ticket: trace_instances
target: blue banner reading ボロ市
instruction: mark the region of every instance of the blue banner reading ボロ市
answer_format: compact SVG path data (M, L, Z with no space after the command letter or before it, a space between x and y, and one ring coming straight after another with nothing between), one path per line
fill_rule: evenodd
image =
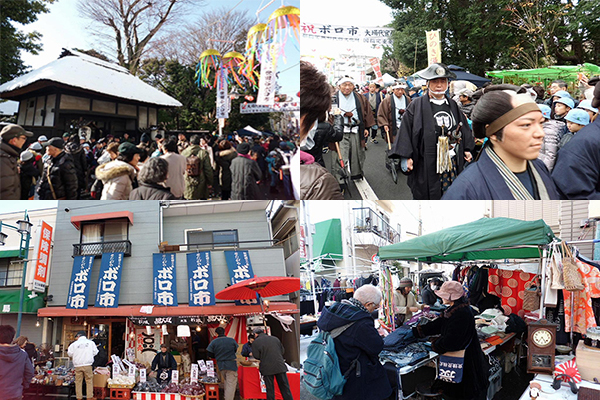
M71 309L88 309L88 299L91 280L91 272L93 265L94 258L93 254L88 256L75 256L73 264L72 275L70 283L67 301L66 308Z
M215 303L213 280L211 262L211 256L210 252L187 253L187 260L189 287L189 306L197 306L214 305Z
M176 253L155 253L153 256L153 305L172 306L177 306L176 271Z
M120 289L121 273L123 265L123 260L124 252L118 253L105 253L102 255L101 266L95 303L95 307L116 308L118 305Z
M247 279L254 277L254 276L250 259L247 249L240 251L224 251L227 265L230 276L231 285ZM256 299L248 300L236 300L235 303L237 305L258 304L258 294Z

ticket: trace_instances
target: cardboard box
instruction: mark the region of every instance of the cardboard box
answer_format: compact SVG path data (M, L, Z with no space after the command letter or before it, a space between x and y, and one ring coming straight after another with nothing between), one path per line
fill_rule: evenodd
M109 376L100 374L94 374L93 379L93 386L96 387L102 388L107 387L107 382L109 378Z
M582 379L594 383L594 378L600 380L600 363L597 361L600 357L600 350L596 350L585 346L583 340L580 340L576 350L576 360L577 368L581 375Z

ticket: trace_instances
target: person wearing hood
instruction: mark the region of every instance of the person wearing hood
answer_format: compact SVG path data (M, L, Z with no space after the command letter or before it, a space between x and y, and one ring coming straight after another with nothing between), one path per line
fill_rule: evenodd
M37 190L40 200L57 200L61 199L76 200L78 196L78 184L76 171L71 156L64 151L65 144L62 138L54 137L47 142L47 153L51 158L44 166L44 171Z
M87 188L87 168L88 166L85 152L82 147L79 139L78 135L74 134L69 137L67 142L64 148L65 152L70 155L73 161L77 177L79 192L85 191ZM78 198L80 198L80 194L78 192Z
M432 278L429 282L427 286L423 289L422 296L422 300L424 305L433 306L439 299L435 293L435 290L438 290L442 284L442 281L438 278Z
M33 133L25 130L21 126L14 124L8 124L2 130L0 134L0 200L19 200L21 197L21 181L19 176L18 163L21 151L26 142L28 137L32 137Z
M86 338L86 331L78 331L76 335L76 340L69 345L67 353L72 358L75 371L75 382L76 398L80 400L83 398L82 390L83 378L86 382L87 399L93 399L93 371L92 366L94 362L94 358L98 353L99 351L94 342Z
M161 158L149 158L141 169L138 175L139 186L131 191L129 198L129 200L176 200L177 198L171 193L169 188L164 186L160 183L167 181L169 165L167 161Z
M221 200L229 200L231 196L232 181L231 166L232 160L236 158L237 154L236 150L228 140L221 140L218 144L218 150L216 153L216 157L215 161L220 169L220 178Z
M105 164L99 165L96 169L96 177L103 182L103 187L101 200L128 200L136 178L137 170L137 166L142 150L131 143L126 142L119 145L118 149L119 153L116 159Z
M356 368L356 373L351 370L341 396L335 396L333 400L379 400L388 398L392 392L392 388L382 365L379 361L379 353L383 350L384 342L374 326L374 322L371 313L380 308L382 297L381 291L375 286L368 284L357 289L351 299L335 303L329 307L324 308L317 324L319 329L329 332L337 328L347 326L340 335L333 339L340 366L340 370L343 375L352 368ZM353 361L358 360L354 367Z
M489 365L481 349L475 325L474 314L461 284L456 281L447 281L435 293L449 307L444 312L442 316L426 324L412 328L413 335L418 338L422 338L433 335L441 335L438 339L432 342L432 350L439 354L461 350L465 350L462 381L458 383L436 380L432 387L433 392L440 390L444 399L478 400L485 400L489 383L488 377L489 373Z
M26 200L33 196L32 186L34 188L34 183L40 176L40 172L38 168L34 165L35 159L33 152L27 151L22 152L20 156L20 170L21 192L21 199Z
M393 300L394 313L396 318L396 326L399 326L412 318L413 313L423 308L423 305L419 304L418 303L412 291L413 283L411 279L407 277L402 277L399 284L394 293Z
M232 160L231 164L232 184L232 191L231 195L232 200L254 200L263 198L257 183L262 179L262 174L257 163L249 153L250 145L246 142L242 142L237 147L238 156Z
M33 365L26 352L21 349L18 345L11 344L15 335L15 331L13 327L9 325L0 325L0 383L0 399L15 400L22 398L24 389L27 389L34 375Z
M187 159L187 166L185 176L185 183L184 198L188 200L195 200L199 199L206 200L209 196L209 188L212 187L214 175L210 156L207 150L200 146L201 140L200 135L193 135L190 139L189 145L182 151L181 155ZM190 168L190 159L196 162L197 168ZM187 158L192 156L197 157L197 160Z

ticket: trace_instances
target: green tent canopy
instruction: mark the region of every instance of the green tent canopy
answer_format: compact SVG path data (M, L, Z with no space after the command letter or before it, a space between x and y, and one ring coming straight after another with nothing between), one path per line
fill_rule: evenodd
M341 220L339 219L332 219L321 222L315 224L315 233L313 237L313 258L343 259Z
M525 221L508 218L483 218L473 222L445 229L406 241L387 246L379 247L379 257L383 260L398 260L432 262L450 262L470 260L491 260L541 258L539 247L550 243L555 237L551 229L543 220L531 221Z
M520 80L529 82L562 79L566 81L577 82L579 73L582 73L590 75L596 75L600 74L600 67L589 63L585 63L581 65L571 66L552 66L544 68L516 70L501 70L485 72L488 77L500 78L506 81L511 81Z

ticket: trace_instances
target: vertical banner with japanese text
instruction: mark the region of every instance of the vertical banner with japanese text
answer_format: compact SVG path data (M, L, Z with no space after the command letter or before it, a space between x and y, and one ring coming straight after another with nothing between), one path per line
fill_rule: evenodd
M379 58L374 57L369 59L371 65L376 76L376 78L380 78L382 77L382 73L380 67L380 62Z
M208 252L187 253L187 260L189 287L189 306L196 306L215 305L214 289L211 262L211 254Z
M177 306L176 271L176 253L153 253L153 305L172 306Z
M221 119L225 119L229 118L229 109L230 107L228 94L227 71L225 68L221 68L218 73L220 74L220 78L218 81L217 93L216 104L216 118Z
M224 251L227 265L230 276L231 285L247 279L254 277L250 258L247 250L243 250L239 251ZM234 304L239 305L258 304L258 299L253 299L251 300L236 300Z
M273 105L275 102L275 96L277 76L276 74L277 68L277 64L279 53L279 44L272 43L270 44L264 44L263 51L261 58L261 69L260 74L259 87L256 104L261 105Z
M67 309L88 309L88 299L91 280L91 271L93 266L94 256L90 255L91 256L78 256L74 257L72 273L66 306Z
M436 63L441 63L442 61L441 51L440 30L436 30L432 31L426 31L427 43L428 61L428 65Z
M46 284L47 280L49 263L49 257L51 246L53 228L43 220L42 222L41 231L35 254L37 256L36 259L32 289L36 292L44 292L46 288Z
M102 255L101 266L95 303L95 307L115 308L118 307L118 303L120 290L121 272L122 271L124 252L118 253L105 253Z

